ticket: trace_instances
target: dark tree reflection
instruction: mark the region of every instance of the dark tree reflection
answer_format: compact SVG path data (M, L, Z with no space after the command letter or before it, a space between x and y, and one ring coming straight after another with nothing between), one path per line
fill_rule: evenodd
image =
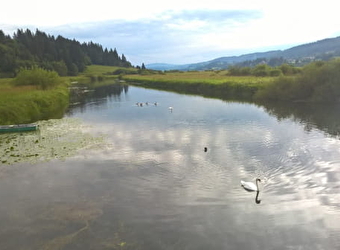
M79 109L84 110L86 105L90 103L93 106L100 106L104 103L107 102L107 98L115 100L120 102L122 94L127 94L129 89L129 85L118 83L113 83L113 84L101 86L93 88L82 85L75 86L71 88L70 95L70 106L68 112L70 115L73 109L75 108Z
M323 131L331 135L336 137L340 136L340 118L339 114L340 110L340 104L322 104L300 103L269 103L261 104L270 115L276 116L278 120L290 118L304 125L306 130L309 131L315 128Z

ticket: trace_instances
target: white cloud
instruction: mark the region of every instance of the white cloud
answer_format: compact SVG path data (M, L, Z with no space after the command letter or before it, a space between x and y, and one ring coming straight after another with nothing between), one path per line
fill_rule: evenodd
M221 1L217 0L205 1L183 1L175 0L167 2L160 1L156 2L150 0L117 2L106 0L97 0L94 5L83 1L69 1L61 0L52 4L39 0L25 1L19 0L14 2L8 1L2 4L2 9L6 10L0 17L0 28L7 33L12 33L18 28L40 29L46 32L85 41L91 40L102 44L106 47L116 47L120 52L125 54L134 64L158 62L179 63L192 63L199 59L204 60L209 60L216 57L248 53L270 48L285 48L289 45L295 45L314 41L340 34L340 21L337 17L337 10L333 1L325 0L321 4L317 2L288 0L280 3L266 0L258 1L245 0L241 1Z

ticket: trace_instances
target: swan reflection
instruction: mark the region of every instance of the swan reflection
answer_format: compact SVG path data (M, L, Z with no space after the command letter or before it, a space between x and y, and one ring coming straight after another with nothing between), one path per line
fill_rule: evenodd
M256 192L255 202L256 204L260 204L262 202L260 201L262 200L258 199L259 193L259 191Z

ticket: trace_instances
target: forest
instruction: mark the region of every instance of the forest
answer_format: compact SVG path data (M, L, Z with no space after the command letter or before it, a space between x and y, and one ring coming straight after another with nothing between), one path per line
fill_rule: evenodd
M78 41L65 38L59 35L56 37L49 35L37 29L34 33L28 29L25 30L19 29L11 36L6 34L0 29L0 77L15 77L21 68L30 68L37 67L48 70L54 70L61 76L74 76L85 70L86 66L92 64L125 67L132 67L131 63L126 58L123 53L120 57L116 49L105 49L100 45L91 41L87 43L81 43Z

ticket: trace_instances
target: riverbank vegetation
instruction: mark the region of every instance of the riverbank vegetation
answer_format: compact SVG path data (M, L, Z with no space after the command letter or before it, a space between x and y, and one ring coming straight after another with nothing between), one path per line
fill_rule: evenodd
M184 93L197 94L205 96L227 99L256 102L274 101L297 102L317 102L321 103L340 102L340 59L334 59L330 61L319 61L311 63L301 68L285 64L278 67L273 68L267 65L259 65L253 68L246 68L232 67L228 70L224 71L195 71L191 72L171 71L167 71L163 72L159 71L144 70L139 74L132 74L122 75L121 78L132 84L150 88L162 89Z
M33 122L39 120L55 118L61 118L68 106L69 100L69 94L68 85L63 78L59 77L56 72L50 72L38 68L33 70L24 70L18 74L18 77L13 79L9 78L4 79L0 79L0 124L16 124Z
M187 72L177 71L159 71L137 68L128 68L112 66L89 65L84 72L72 77L60 77L56 72L44 70L40 68L34 68L30 70L22 70L14 79L0 79L0 124L25 123L45 119L61 117L68 106L69 100L69 90L68 85L72 82L86 83L91 88L123 81L134 85L189 94L195 94L209 97L239 101L258 102L300 102L327 103L340 101L340 58L329 61L320 61L311 63L301 68L297 68L287 65L283 65L277 68L271 68L267 66L259 66L249 71L242 68L216 71L191 71ZM267 72L266 74L259 74L260 70ZM280 71L278 75L269 72Z
M274 79L271 77L237 76L232 76L228 75L228 71L224 70L225 71L198 71L184 72L178 71L160 72L150 71L142 72L141 74L123 75L122 79L132 84L149 88L153 88L178 92L179 93L196 94L215 98L239 100L250 100L258 89L263 88Z
M72 83L76 83L78 84L85 85L90 88L93 88L105 85L111 84L120 80L122 75L129 73L130 74L137 74L138 70L139 69L131 67L129 68L113 66L93 65L89 65L84 72L80 73L77 76L63 77Z
M80 73L76 76L68 76L60 77L57 72L35 67L31 69L22 69L15 78L0 78L0 125L13 124L28 123L46 119L61 118L64 114L69 105L70 99L70 87L73 85L82 85L91 88L97 88L103 86L112 84L118 80L119 76L112 73L124 69L124 67L97 65L89 65L84 72ZM136 71L138 70L130 67L130 72L132 70Z
M265 88L259 90L254 97L255 100L262 101L277 101L300 102L310 102L329 103L340 102L340 59L334 59L326 62L324 61L319 61L311 63L302 68L301 73L300 73L293 77L284 76L277 78Z
M228 69L228 74L232 76L258 76L262 77L271 76L273 77L285 75L286 76L291 75L295 75L301 73L301 68L299 67L295 67L291 65L287 64L283 64L279 66L275 67L272 67L266 64L259 64L253 67L241 67L236 65L234 66L230 66Z

